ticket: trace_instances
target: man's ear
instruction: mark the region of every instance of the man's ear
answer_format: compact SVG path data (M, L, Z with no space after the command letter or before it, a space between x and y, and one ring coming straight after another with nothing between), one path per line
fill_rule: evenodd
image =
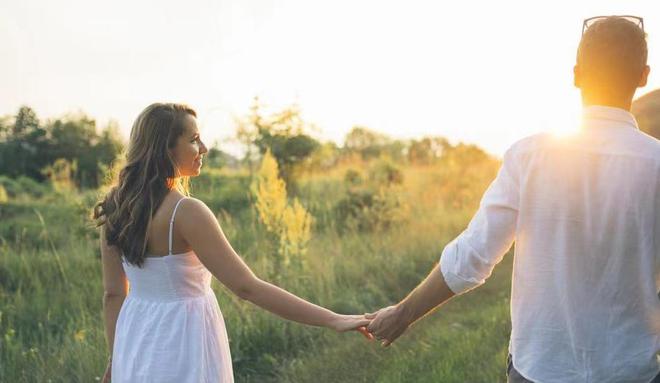
M643 70L642 75L639 82L638 87L643 87L647 85L648 76L650 72L650 66L646 65Z
M574 79L574 85L576 88L580 88L580 69L578 65L576 64L573 69Z

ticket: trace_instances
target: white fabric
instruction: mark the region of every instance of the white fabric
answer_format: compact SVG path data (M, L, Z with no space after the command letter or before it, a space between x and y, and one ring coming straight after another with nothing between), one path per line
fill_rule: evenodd
M604 382L649 382L660 370L657 354L660 350L660 152L660 142L640 131L632 115L623 109L598 106L584 108L582 131L571 136L559 137L548 134L535 135L517 142L506 153L499 173L484 195L479 208L466 230L444 248L440 262L442 273L449 287L458 294L482 284L515 241L511 305L512 332L509 347L514 366L525 378L539 383Z
M172 255L172 244L173 238L172 234L173 230L173 225L175 217L176 212L180 204L185 198L181 198L176 203L174 208L169 222L168 243L168 255Z
M124 261L123 266L130 284L130 290L121 308L116 326L112 367L112 383L145 383L149 382L168 383L222 383L233 382L233 373L227 334L223 317L211 286L212 275L199 260L193 251L173 255L170 248L170 255L159 257L147 257L141 269Z

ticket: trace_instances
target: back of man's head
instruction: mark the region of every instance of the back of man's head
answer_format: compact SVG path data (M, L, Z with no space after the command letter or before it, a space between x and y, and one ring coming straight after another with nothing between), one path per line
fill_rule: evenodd
M645 85L648 73L647 60L648 53L645 33L637 24L623 17L611 16L596 20L587 28L582 37L577 51L576 80L576 86L580 87L584 93L605 93L599 96L608 98L633 97L636 87Z

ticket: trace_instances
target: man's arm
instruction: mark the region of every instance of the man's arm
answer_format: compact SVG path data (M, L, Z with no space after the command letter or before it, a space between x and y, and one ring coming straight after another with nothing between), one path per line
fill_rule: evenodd
M399 304L388 307L368 316L374 319L367 329L378 338L385 339L382 345L387 346L397 338L413 323L456 294L461 294L484 283L491 274L496 264L500 262L513 243L518 218L519 190L517 163L512 157L512 150L505 154L502 167L484 195L479 208L466 230L444 248L439 266L434 268L426 279L421 283Z
M367 315L367 319L374 319L367 329L374 334L378 339L384 338L383 345L388 346L402 334L410 325L430 312L455 295L446 283L441 271L440 266L433 268L425 280L418 285L406 298L396 305L385 308L376 313Z

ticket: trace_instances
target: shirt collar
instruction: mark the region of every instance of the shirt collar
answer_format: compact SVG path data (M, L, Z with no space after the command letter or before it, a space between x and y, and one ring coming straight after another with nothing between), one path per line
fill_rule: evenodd
M636 119L631 113L623 109L614 107L597 105L583 107L582 116L582 126L585 128L609 126L630 127L637 129L639 129Z

